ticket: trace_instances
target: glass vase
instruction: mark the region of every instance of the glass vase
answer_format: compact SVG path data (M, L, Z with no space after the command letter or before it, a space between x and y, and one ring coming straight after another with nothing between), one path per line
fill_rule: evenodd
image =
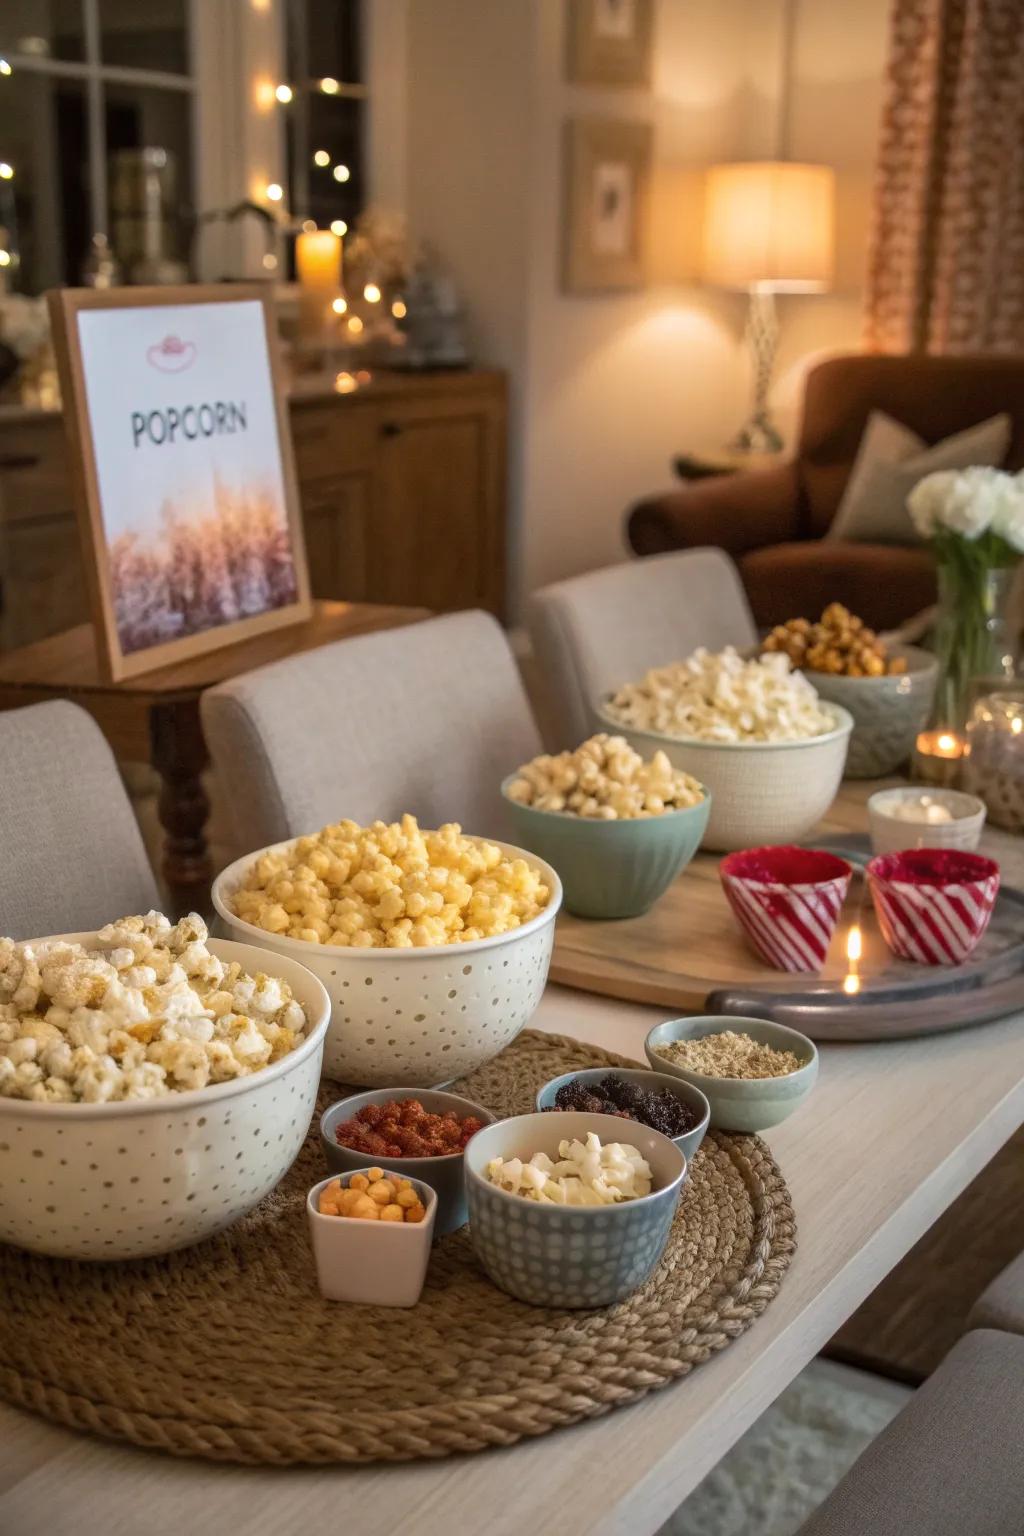
M979 699L975 704L967 726L966 755L964 760L963 787L986 802L989 822L1015 832L1024 832L1024 690L997 692Z
M933 727L962 735L975 698L980 694L1005 685L1016 677L1020 649L1006 613L1016 570L1015 566L990 567L977 560L969 545L961 545L952 557L940 561L938 568L939 604L933 643L939 667L932 721Z

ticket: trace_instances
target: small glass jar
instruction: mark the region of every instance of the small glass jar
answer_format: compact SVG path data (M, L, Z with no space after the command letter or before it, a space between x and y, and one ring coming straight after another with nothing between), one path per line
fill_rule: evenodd
M991 693L976 702L967 726L967 741L963 772L963 787L985 801L991 823L1015 832L1024 831L1024 690Z

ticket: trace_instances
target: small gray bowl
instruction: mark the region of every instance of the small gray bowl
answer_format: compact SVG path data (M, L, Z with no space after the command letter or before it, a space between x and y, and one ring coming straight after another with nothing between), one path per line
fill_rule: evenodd
M352 1117L367 1104L415 1098L432 1114L454 1110L462 1120L472 1115L489 1125L495 1122L495 1116L482 1106L452 1093L418 1088L397 1087L362 1092L337 1102L326 1110L320 1120L320 1136L326 1163L331 1173L347 1173L365 1170L368 1165L377 1166L423 1182L436 1192L438 1203L435 1237L462 1227L468 1218L463 1171L464 1153L454 1153L433 1157L381 1157L373 1159L365 1153L339 1145L335 1137L336 1126Z
M693 1085L667 1073L642 1069L629 1069L613 1067L573 1070L552 1079L543 1086L536 1095L536 1107L538 1111L554 1110L557 1091L565 1084L578 1080L586 1084L597 1083L610 1074L655 1091L667 1090L699 1116L698 1122L692 1130L671 1139L688 1163L692 1161L702 1142L710 1122L710 1106L704 1094ZM628 1139L624 1133L617 1138L623 1142ZM627 1130L630 1122L622 1121ZM558 1111L563 1114L576 1111Z
M893 645L889 654L906 659L906 673L873 677L850 677L808 670L804 673L822 699L846 708L855 720L844 773L846 778L878 778L893 773L910 758L919 732L923 730L930 714L939 671L936 657L913 646Z
M655 1270L667 1242L688 1164L672 1141L647 1127L611 1116L571 1112L537 1113L502 1120L479 1131L465 1149L465 1171L472 1243L480 1263L494 1284L523 1303L552 1308L592 1308L609 1306L645 1284ZM573 1207L543 1204L498 1188L486 1178L486 1166L494 1157L528 1159L539 1151L557 1160L559 1141L583 1137L592 1130L605 1143L616 1141L635 1146L650 1163L654 1186L650 1195L611 1206Z
M694 1016L667 1021L652 1029L645 1042L645 1052L653 1069L688 1082L701 1091L709 1101L712 1127L739 1132L758 1132L783 1122L809 1094L818 1076L818 1053L811 1039L788 1027L760 1019L722 1016ZM803 1064L798 1070L783 1077L760 1079L712 1077L687 1070L658 1055L655 1048L672 1041L701 1038L730 1030L749 1035L758 1041L778 1049L792 1051Z

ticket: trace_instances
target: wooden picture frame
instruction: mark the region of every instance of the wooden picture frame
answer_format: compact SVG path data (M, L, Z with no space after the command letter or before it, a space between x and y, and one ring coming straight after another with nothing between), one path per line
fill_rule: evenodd
M101 664L110 682L134 676L310 618L312 605L274 307L264 285L230 285L53 290L47 295L60 378L76 505Z
M637 289L645 283L649 240L649 207L653 132L650 124L614 119L583 118L566 123L564 156L565 200L563 259L563 287L567 293L586 294Z
M576 83L602 86L645 87L651 84L654 20L653 0L569 0L567 42L567 78Z

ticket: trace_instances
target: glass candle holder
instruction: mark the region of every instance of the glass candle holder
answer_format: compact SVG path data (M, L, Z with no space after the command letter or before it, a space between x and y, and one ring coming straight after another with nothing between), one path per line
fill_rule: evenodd
M962 778L964 787L987 803L989 822L1015 832L1024 831L1024 690L991 693L976 702L967 726Z

